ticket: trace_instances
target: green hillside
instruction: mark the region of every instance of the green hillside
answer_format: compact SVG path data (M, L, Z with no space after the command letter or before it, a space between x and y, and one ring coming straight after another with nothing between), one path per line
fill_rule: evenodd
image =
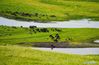
M38 42L54 42L49 36L49 35L53 35L54 36L58 33L60 37L59 42L72 42L70 43L75 42L76 44L83 43L91 43L95 40L99 39L99 29L91 28L64 28L66 29L62 28L63 29L59 28L61 29L57 28L36 28L32 29L28 28L15 27L1 26L0 27L0 45L15 44L24 43L33 42L31 43ZM41 31L43 30L46 30L46 32ZM99 46L98 44L95 46Z
M99 0L0 0L0 15L5 17L10 18L17 19L26 20L30 21L30 20L47 22L48 21L54 21L58 20L62 21L64 20L79 19L88 18L89 20L89 18L93 20L98 20L99 22Z
M0 65L89 65L88 62L93 62L93 61L97 63L93 64L94 65L99 65L99 55L86 55L88 56L75 55L63 54L59 53L49 52L34 50L30 48L23 47L17 46L0 46Z

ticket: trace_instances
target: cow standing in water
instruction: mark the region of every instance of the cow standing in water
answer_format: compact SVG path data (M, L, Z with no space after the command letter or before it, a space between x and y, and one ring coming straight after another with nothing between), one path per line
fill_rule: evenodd
M56 47L53 45L51 45L51 50L54 50L52 49Z

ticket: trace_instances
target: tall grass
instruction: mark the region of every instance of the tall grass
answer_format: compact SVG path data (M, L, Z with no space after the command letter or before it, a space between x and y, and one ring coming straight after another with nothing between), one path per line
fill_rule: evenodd
M3 16L10 18L19 19L26 20L30 21L28 20L43 21L47 21L45 22L49 21L58 20L64 21L63 20L80 19L87 18L89 19L89 18L93 20L99 20L99 3L97 2L95 1L97 0L82 0L84 1L80 0L24 0L26 1L22 0L0 0L0 15ZM19 14L18 13L22 13L28 14L31 15L31 16ZM35 16L36 13L38 13L38 16ZM19 12L17 13L14 12ZM55 17L52 17L53 16Z
M58 53L52 52L48 52L44 51L34 50L30 48L23 47L17 46L0 46L0 65L89 65L88 62L93 62L94 60L95 64L93 65L99 65L99 58L98 60L99 56L97 55L91 55L83 56L79 55L65 54Z

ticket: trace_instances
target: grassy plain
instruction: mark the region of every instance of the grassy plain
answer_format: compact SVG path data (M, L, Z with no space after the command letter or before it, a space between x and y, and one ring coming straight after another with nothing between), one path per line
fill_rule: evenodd
M54 36L58 33L60 37L59 43L60 42L69 42L84 43L91 43L95 40L98 40L99 38L99 29L93 28L59 28L61 29L50 28L46 29L49 31L47 32L42 32L41 30L42 28L36 28L32 29L28 28L14 27L4 26L0 26L0 45L15 44L25 42L53 42L53 41L49 36L49 35L53 35ZM39 29L39 31L37 30Z
M81 19L86 18L94 20L99 20L99 1L97 0L24 0L26 1L22 0L0 0L0 15L8 18L12 18L17 19L26 20L31 21L29 20L40 21L46 22L49 21L58 21L56 20L61 21L75 19Z

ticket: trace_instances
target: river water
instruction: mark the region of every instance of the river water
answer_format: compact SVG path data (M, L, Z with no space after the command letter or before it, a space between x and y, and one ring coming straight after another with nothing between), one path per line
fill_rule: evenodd
M59 21L55 22L57 21L46 23L38 23L34 21L29 22L27 21L22 21L9 19L1 17L0 18L0 25L14 26L25 26L23 27L35 26L43 28L99 28L99 21L91 21L87 19L76 20L64 21Z
M56 52L69 54L73 54L86 55L91 55L89 54L94 55L98 55L99 53L99 48L54 48L52 51L51 48L32 48L38 50L49 51Z

